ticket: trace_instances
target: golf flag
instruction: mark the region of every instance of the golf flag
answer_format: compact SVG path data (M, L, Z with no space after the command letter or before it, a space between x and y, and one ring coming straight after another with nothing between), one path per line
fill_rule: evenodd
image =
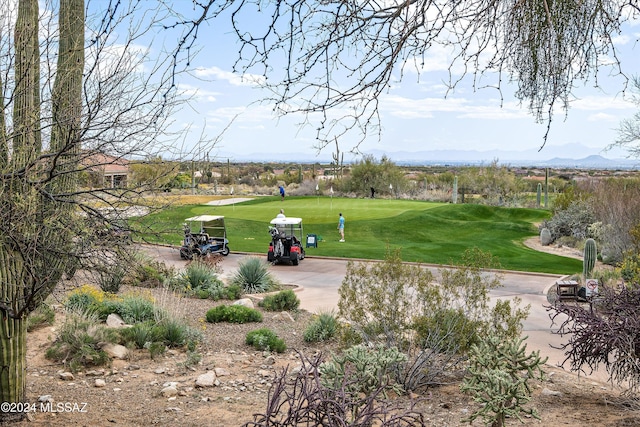
M315 189L317 192L319 189L319 187L317 183Z
M333 195L334 192L332 186L330 188L330 193Z
M231 187L230 192L231 195L233 195L234 191L233 187Z

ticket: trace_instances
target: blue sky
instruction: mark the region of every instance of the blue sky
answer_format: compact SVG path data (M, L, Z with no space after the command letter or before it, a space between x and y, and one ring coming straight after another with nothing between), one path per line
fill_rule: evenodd
M359 146L361 151L382 150L391 154L395 151L449 150L491 150L518 151L537 150L542 146L546 126L535 122L534 117L512 97L512 87L505 86L502 104L496 89L484 89L474 92L468 81L464 81L445 98L447 59L445 52L434 49L426 62L429 66L421 76L406 71L401 82L396 82L379 101L383 130L381 140L374 134ZM181 78L179 88L193 97L189 106L176 115L177 124L184 127L191 126L192 139L196 140L204 132L210 140L221 135L216 150L211 151L211 156L230 157L241 154L266 153L281 155L284 161L291 151L315 154L314 125L299 127L302 116L276 117L271 106L258 103L264 95L255 83L256 76L241 76L231 72L238 48L234 38L219 22L213 21L200 29L200 52L191 64L197 68L190 78ZM616 130L621 120L632 116L638 108L620 93L623 83L622 78L610 77L606 68L598 76L601 87L596 89L592 81L577 85L574 93L576 97L566 117L561 109L557 108L549 138L541 153L542 158L555 157L559 147L575 144L582 146L573 158L580 158L592 154L601 154L609 158L625 157L625 151L615 150L605 154L602 150L616 139ZM629 74L640 74L637 43L640 33L640 24L625 26L624 34L616 39L624 69ZM340 139L341 150L348 151L360 136L354 135ZM336 147L331 145L323 150L324 157L330 156Z

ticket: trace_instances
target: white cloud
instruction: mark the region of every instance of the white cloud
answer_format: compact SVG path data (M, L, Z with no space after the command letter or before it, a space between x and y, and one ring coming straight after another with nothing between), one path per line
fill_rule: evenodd
M570 109L590 111L596 110L600 111L605 110L628 110L636 108L633 103L622 98L622 96L614 97L592 95L594 96L588 96L582 97L571 102Z
M588 121L597 122L607 121L608 122L618 122L620 121L619 117L612 114L602 113L597 113L593 114L590 114L587 118Z
M204 67L197 68L194 72L195 75L200 78L214 78L218 80L222 80L227 82L234 86L258 86L264 83L264 77L256 74L247 74L239 75L232 72L222 70L216 66L202 68Z

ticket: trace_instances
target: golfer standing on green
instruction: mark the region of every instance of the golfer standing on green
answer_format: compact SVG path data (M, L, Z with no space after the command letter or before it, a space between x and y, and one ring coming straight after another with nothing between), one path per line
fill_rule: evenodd
M339 219L338 228L341 238L340 242L345 242L344 235L345 218L342 215L342 213L339 213Z

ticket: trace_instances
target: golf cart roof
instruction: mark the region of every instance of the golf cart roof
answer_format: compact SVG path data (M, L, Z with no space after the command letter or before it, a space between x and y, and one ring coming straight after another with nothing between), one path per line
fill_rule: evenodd
M224 218L224 216L214 215L198 215L200 216L196 216L189 218L185 219L185 221L194 222L196 221L207 222L219 220Z
M289 217L286 217L282 218L275 218L271 220L270 224L278 226L294 225L298 225L302 223L302 218Z

